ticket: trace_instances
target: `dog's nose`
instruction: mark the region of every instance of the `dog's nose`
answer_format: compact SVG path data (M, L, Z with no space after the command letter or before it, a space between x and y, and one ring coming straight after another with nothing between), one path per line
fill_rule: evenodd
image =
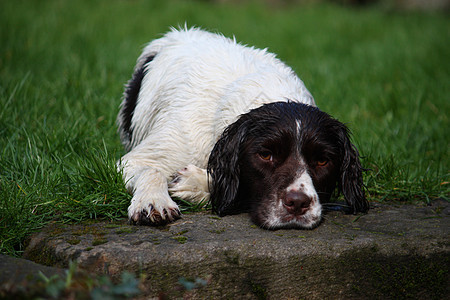
M303 192L295 191L289 191L283 201L283 205L290 214L298 215L302 215L306 213L307 209L308 210L311 203L311 198L304 193Z

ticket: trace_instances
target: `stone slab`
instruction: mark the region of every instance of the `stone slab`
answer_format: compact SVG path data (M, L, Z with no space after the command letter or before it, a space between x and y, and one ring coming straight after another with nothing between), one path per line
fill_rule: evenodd
M114 223L97 222L79 225L69 225L54 224L32 237L25 253L26 258L43 264L65 268L72 259L78 261L79 267L90 272L118 277L124 270L134 272L144 278L145 296L157 296L180 297L187 294L192 298L235 298L260 299L271 298L336 299L385 298L425 297L438 299L449 295L449 260L450 206L446 200L436 200L431 206L411 205L378 205L365 215L347 215L340 213L328 213L319 227L313 230L282 230L270 231L261 229L252 224L246 214L220 218L208 213L185 214L181 220L163 227L143 227L127 225L125 221ZM189 291L195 284L197 279L197 288Z

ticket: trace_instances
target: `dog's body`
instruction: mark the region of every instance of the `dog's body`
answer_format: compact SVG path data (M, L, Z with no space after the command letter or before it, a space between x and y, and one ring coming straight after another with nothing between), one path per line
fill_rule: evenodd
M315 227L321 219L321 201L328 201L337 181L353 211L366 211L368 207L362 189L361 168L356 150L349 142L345 126L318 110L310 93L292 70L265 50L245 47L225 37L196 29L171 32L149 44L139 58L132 78L127 86L118 119L121 139L128 152L119 162L126 184L133 196L128 212L130 221L139 224L159 224L169 222L181 216L178 207L169 195L195 202L211 199L214 209L221 215L251 210L254 222L266 228L291 227ZM309 131L318 131L322 126L324 130L314 138L309 137L314 145L308 158L304 156L303 128L311 127ZM344 179L343 162L346 150L352 158L348 163L355 170ZM345 180L356 180L354 191L344 189ZM335 134L325 132L332 127L337 130ZM323 145L314 146L321 138ZM316 169L318 161L320 170Z

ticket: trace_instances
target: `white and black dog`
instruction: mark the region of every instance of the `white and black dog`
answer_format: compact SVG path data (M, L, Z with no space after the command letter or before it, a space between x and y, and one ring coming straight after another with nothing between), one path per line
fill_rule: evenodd
M244 46L224 36L194 28L172 31L148 44L139 58L132 77L126 88L118 119L121 140L128 152L118 163L127 187L133 195L128 211L130 223L157 225L173 221L181 216L177 205L170 197L196 202L209 199L215 212L221 216L248 211L254 223L266 228L314 228L322 219L322 203L327 202L336 186L343 193L352 212L366 212L369 208L363 192L362 169L357 151L350 141L347 127L315 107L314 99L303 83L289 67L267 51Z

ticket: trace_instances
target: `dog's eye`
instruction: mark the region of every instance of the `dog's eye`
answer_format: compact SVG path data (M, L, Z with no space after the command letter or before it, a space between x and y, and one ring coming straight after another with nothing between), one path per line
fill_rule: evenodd
M271 161L273 160L273 156L271 152L267 151L263 151L265 152L260 152L259 155L261 158L262 159L266 161Z
M326 160L320 160L318 161L317 162L317 166L322 167L328 164L328 161Z

